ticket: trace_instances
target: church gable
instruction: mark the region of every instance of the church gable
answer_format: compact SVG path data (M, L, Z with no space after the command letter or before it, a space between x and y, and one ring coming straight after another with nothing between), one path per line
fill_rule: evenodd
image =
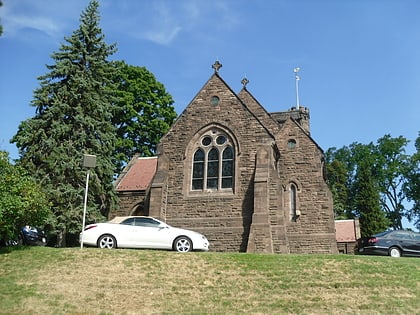
M329 191L322 176L322 152L306 131L293 117L287 116L280 125L247 90L245 81L243 89L237 95L218 74L220 66L216 63L214 67L215 71L185 109L158 145L158 159L156 173L148 190L146 214L159 218L173 225L199 231L206 235L214 251L237 251L289 253L336 252L332 207Z
M242 163L255 163L255 153L258 146L265 145L271 146L274 140L274 135L231 89L215 70L215 72L182 113L170 130L160 142L159 147L160 158L164 156L175 165L177 174L173 176L185 196L195 196L208 190L220 194L234 193L241 190L240 181L233 178L239 168L243 167ZM211 167L215 167L217 174L211 174ZM261 106L256 103L254 109ZM209 165L208 161L215 161ZM266 118L271 118L266 114Z
M174 141L173 136L179 137L184 135L186 139L191 139L198 131L206 126L216 125L225 126L225 128L230 129L233 134L244 134L244 129L249 129L251 123L255 127L254 130L259 129L264 129L264 136L268 134L273 134L263 124L246 104L242 100L224 81L217 72L215 72L177 119L167 134L162 138L161 143ZM258 106L262 107L258 103L254 108ZM178 131L182 128L182 132Z

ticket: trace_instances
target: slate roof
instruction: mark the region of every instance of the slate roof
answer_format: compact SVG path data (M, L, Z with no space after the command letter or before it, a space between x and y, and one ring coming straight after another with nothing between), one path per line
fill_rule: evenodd
M120 192L123 191L134 191L145 190L149 187L154 176L156 172L157 166L157 157L134 157L129 163L119 177L116 183L116 191Z

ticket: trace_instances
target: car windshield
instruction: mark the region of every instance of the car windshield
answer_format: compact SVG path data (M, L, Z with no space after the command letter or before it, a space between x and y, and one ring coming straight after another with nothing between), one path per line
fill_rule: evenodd
M392 232L393 231L386 231L373 235L375 237L383 237Z

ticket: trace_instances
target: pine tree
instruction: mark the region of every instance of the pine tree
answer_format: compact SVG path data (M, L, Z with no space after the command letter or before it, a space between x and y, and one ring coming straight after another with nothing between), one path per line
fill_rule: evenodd
M17 133L12 140L19 147L20 159L19 163L29 170L48 191L56 221L57 246L65 246L65 237L67 233L77 235L81 230L84 191L86 170L82 168L83 154L93 154L97 156L97 163L91 174L89 186L88 222L107 213L116 200L112 184L114 169L112 157L116 141L115 129L112 124L112 83L111 79L112 67L107 58L116 51L116 45L107 45L104 40L104 36L99 25L99 2L92 0L81 15L79 28L69 37L65 37L65 43L51 56L56 64L47 66L48 73L38 78L41 86L35 90L32 105L36 107L36 113L34 117L22 122Z
M367 161L360 163L360 164L357 170L355 181L355 192L356 190L354 205L360 220L361 234L362 237L367 237L387 229L389 222L386 218L384 212L381 210L379 198L379 193L372 173L371 164Z
M349 213L348 200L349 190L347 186L347 177L348 171L346 168L344 163L338 160L334 160L330 163L327 163L327 172L328 176L327 181L329 187L333 195L334 207L334 214L336 219L347 219L354 217Z

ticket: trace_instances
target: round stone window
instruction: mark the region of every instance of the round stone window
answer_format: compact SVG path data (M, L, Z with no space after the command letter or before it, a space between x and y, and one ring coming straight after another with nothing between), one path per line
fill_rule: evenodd
M225 136L221 135L216 138L216 143L219 145L223 145L227 140L227 138Z
M220 100L218 96L212 96L211 99L211 105L215 106L219 105Z
M294 149L296 146L296 140L292 139L290 139L287 144L288 148L290 149Z
M202 140L202 145L205 146L211 145L209 144L212 142L212 138L209 136L205 136Z

